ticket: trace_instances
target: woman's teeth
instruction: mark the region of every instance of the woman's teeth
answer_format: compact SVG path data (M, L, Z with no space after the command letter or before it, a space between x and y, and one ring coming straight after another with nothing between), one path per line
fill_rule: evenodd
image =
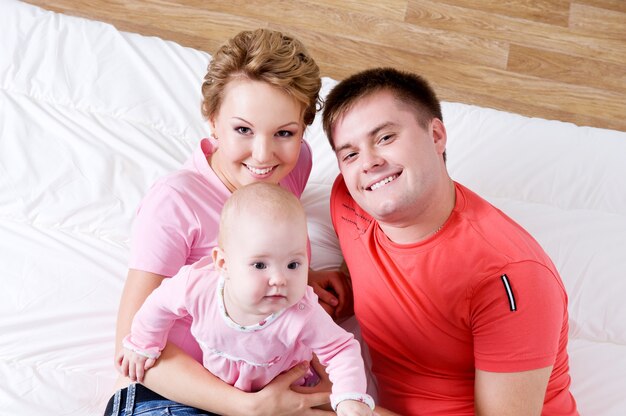
M246 165L247 169L251 171L253 173L259 175L264 175L270 172L273 168L274 167L262 168L264 169L258 168L256 168Z

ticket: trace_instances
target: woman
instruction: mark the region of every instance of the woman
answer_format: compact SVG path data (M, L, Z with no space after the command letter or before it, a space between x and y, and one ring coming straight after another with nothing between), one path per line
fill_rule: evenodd
M116 332L116 362L122 351L121 340L129 332L132 318L149 293L165 279L175 274L179 268L209 254L216 241L220 211L228 196L236 189L248 183L260 181L279 184L299 197L303 191L310 172L312 160L310 147L302 140L305 127L312 123L319 104L320 77L318 67L300 42L279 32L260 29L241 32L219 49L209 65L202 88L202 114L210 122L212 137L203 140L182 169L158 181L142 201L133 228L129 269L119 308ZM189 322L179 322L171 331L160 361L145 379L145 385L176 401L221 414L304 414L321 412L310 408L328 401L328 393L299 394L290 390L288 386L306 371L305 363L278 378L259 393L244 393L220 381L202 367L200 349L189 332ZM118 390L108 403L106 414L130 415L139 410L160 415L163 408L180 415L205 413L163 398L159 394L121 377L116 386ZM326 310L332 313L343 306L348 290L340 272L310 273L309 280ZM337 297L324 289L333 289Z

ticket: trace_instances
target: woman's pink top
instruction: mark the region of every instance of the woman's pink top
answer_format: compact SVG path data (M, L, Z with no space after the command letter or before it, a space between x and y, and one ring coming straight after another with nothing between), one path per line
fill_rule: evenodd
M225 202L231 193L212 170L207 161L207 156L215 151L217 143L214 139L203 139L190 158L181 169L162 178L155 183L141 202L133 226L131 242L129 268L169 276L176 274L182 266L193 263L203 257L210 255L210 250L217 245L217 237L220 213ZM281 181L280 185L300 197L306 185L312 166L312 154L309 145L303 140L298 161L292 172ZM175 324L168 338L198 361L202 360L202 354L197 344L189 332L190 318L185 318Z

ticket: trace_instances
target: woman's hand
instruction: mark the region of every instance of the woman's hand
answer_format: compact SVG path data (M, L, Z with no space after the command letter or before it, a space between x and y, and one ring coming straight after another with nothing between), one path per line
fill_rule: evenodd
M311 416L333 415L334 412L314 408L330 403L329 394L330 390L324 381L313 387L298 387L292 386L293 383L305 376L309 368L309 363L304 362L294 367L288 371L278 376L259 392L251 394L255 396L256 410L252 413L259 416L294 416L298 415ZM322 367L320 376L326 373Z
M326 371L326 367L322 365L316 355L313 355L311 362L309 364L315 372L319 377L319 382L314 386L305 386L291 385L291 389L295 391L300 393L309 394L317 392L324 392L328 394L332 391L332 384ZM308 366L307 369L308 372Z
M308 282L319 299L319 303L334 320L338 323L348 318L354 314L351 282L349 276L340 270L326 271L319 271L309 270Z

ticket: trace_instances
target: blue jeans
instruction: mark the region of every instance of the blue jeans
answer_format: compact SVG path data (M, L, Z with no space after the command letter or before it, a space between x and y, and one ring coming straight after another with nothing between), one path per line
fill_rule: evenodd
M208 416L218 416L213 413L210 413L169 400L152 391L140 384L131 384L127 388L119 390L114 394L107 405L104 416Z

